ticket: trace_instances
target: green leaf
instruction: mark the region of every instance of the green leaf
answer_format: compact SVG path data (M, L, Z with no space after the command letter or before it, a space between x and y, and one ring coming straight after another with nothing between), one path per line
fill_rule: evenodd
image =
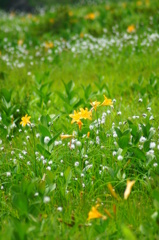
M7 74L6 72L0 71L0 79L4 80Z
M128 118L127 123L128 121L129 126L132 125L133 125L132 120L131 122Z
M144 150L145 152L149 151L150 147L150 141L145 141L144 144Z
M149 131L148 140L152 140L151 139L153 136L155 132L153 131Z
M138 134L138 127L135 125L133 123L130 127L131 129L131 133L134 137L135 136Z
M1 94L3 98L4 96L4 98L8 104L11 100L11 91L6 90L8 89L3 88L2 90L1 88Z
M37 148L42 155L44 155L45 158L49 158L51 154L49 154L51 153L44 148L44 147L39 144L37 144Z
M122 228L122 230L124 237L125 240L136 240L136 238L134 234L132 232L127 226L123 225Z
M46 185L45 181L41 180L38 185L38 189L39 193L44 194L45 190L45 185Z
M54 144L54 142L58 137L61 133L61 131L59 132L48 142L48 146L50 146L53 142Z
M123 132L123 136L125 136L129 134L130 132L130 130L128 129Z
M58 91L56 91L56 92L61 99L66 103L69 104L69 102L65 95Z
M17 193L13 195L12 202L13 206L17 209L20 215L26 215L28 212L28 202L27 198L24 194L20 193Z
M136 144L138 143L141 136L141 133L139 131L136 136L133 136L133 143Z
M47 136L51 137L50 131L49 131L47 127L46 129L46 127L42 125L38 125L39 130L43 137Z
M51 120L50 116L48 115L44 116L46 115L42 115L40 119L40 123L41 122L43 126L48 126L48 124Z
M50 115L51 121L52 122L53 122L60 118L60 114L56 115L52 115L54 114Z
M111 95L108 87L105 83L105 87L107 91L107 97L110 98L111 98Z
M69 167L65 170L64 175L66 183L66 189L71 179L72 175L72 171L70 167Z
M138 82L141 86L144 80L143 76L141 74L138 78Z
M63 81L62 81L65 87L65 90L68 97L69 98L71 92L74 86L74 84L72 80L67 83L67 84Z
M86 100L88 100L92 92L92 88L90 84L89 84L85 87L83 84L82 87L84 92L84 96Z
M108 171L112 178L113 177L114 179L115 173L114 171L113 168L108 167L107 169Z
M50 184L50 185L46 187L45 194L47 194L55 190L56 188L56 183L52 184Z
M154 190L152 193L153 198L157 200L159 203L159 191L158 190Z
M122 137L122 133L120 129L115 127L115 131L117 134L118 138Z
M83 99L81 97L80 101L79 99L77 103L74 103L76 104L72 107L75 109L79 107L80 105L84 103Z
M131 147L131 150L136 158L141 159L139 160L144 160L145 162L146 158L146 157L143 151L142 151L138 148L137 147L133 147L132 149Z
M130 137L126 135L127 136L123 136L119 138L118 143L119 147L123 149L127 147L128 147L129 143Z
M149 133L151 126L149 123L149 121L146 125L145 127L142 123L141 125L144 137L148 138L149 134Z

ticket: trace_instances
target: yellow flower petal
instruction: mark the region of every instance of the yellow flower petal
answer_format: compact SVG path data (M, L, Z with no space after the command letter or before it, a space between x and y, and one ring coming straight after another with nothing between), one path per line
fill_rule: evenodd
M132 187L135 183L134 179L133 181L127 180L127 186L124 193L124 199L126 200L130 194L131 192Z
M111 99L108 99L104 94L104 100L102 104L100 105L103 106L113 106L113 103Z
M90 20L94 20L96 16L95 13L90 13L86 15L85 18L85 19L89 20L88 19Z
M92 102L90 103L94 110L96 111L97 108L101 103L97 101Z
M61 140L74 137L75 136L71 135L65 134L67 135L60 135L61 139Z
M83 124L81 120L78 120L77 123L79 127L80 131L81 129Z
M21 120L20 124L24 127L28 124L31 124L30 120L31 116L30 115L29 117L27 113L25 116L21 118Z
M118 200L118 197L113 188L111 184L109 182L108 185L107 185L110 192L112 196Z
M133 25L128 26L127 31L129 33L135 32L135 25L131 24Z
M71 114L68 116L72 118L71 124L75 122L78 122L81 118L81 113L77 111L74 110L74 114Z
M22 46L24 41L21 39L19 39L17 43L18 43L19 46Z
M87 220L98 218L102 218L104 216L99 212L98 211L96 208L97 207L92 207L91 211L88 213L88 217Z
M89 112L87 108L84 108L86 109L80 108L81 119L84 118L82 119L87 119L92 120L92 113L90 110Z

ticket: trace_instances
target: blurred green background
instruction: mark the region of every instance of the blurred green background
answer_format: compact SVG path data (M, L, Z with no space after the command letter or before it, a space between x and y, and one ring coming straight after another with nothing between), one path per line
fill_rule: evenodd
M23 11L27 12L34 11L38 8L48 6L59 5L76 4L80 5L91 4L95 4L113 2L118 2L118 0L110 0L112 1L104 0L37 0L39 1L35 0L0 0L0 9L2 9L8 11ZM127 2L127 1L128 0L124 1Z

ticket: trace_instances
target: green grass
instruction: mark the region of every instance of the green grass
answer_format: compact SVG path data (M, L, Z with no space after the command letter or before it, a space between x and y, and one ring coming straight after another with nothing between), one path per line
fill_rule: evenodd
M159 77L158 60L159 56L158 31L158 1L127 2L125 6L121 0L117 3L108 2L106 9L104 4L84 6L78 6L56 7L54 11L48 9L44 14L28 15L11 15L1 12L0 23L0 170L0 239L107 239L159 239L159 189L158 185L159 177L159 147L158 132L159 124L158 115ZM70 114L85 108L91 109L91 103L97 100L103 103L104 95L113 101L113 106L97 106L97 111L92 108L92 120L80 118L83 124L80 130L76 122L72 124ZM95 206L106 220L102 218L87 220L91 209ZM128 180L135 181L128 199L124 200L124 193ZM23 127L19 122L27 113L31 118L31 123ZM127 29L130 24L135 24L135 32L128 33ZM113 193L109 189L110 182L118 197L113 197ZM95 18L91 20L85 17L90 13L95 13ZM74 135L70 138L61 140L62 134Z

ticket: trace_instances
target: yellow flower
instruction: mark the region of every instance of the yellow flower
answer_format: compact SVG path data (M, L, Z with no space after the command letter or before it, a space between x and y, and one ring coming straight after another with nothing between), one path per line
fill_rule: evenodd
M137 6L141 6L142 5L142 1L137 1Z
M98 218L102 218L104 220L108 219L107 218L107 217L103 215L99 212L98 211L96 208L97 207L92 207L91 211L88 213L88 217L87 220L95 219Z
M111 99L108 99L104 94L104 98L105 98L102 104L100 105L103 106L109 106L113 107L113 103Z
M134 179L133 181L127 180L127 186L124 193L124 199L126 200L130 194L132 187L135 183Z
M80 112L79 112L75 110L74 109L74 114L72 114L68 115L72 118L71 124L73 124L75 122L78 124L80 131L83 124L80 119L87 119L92 120L92 112L91 112L87 110L89 109L85 108L86 109L80 108Z
M91 105L94 109L96 112L96 108L102 103L100 102L95 101L90 103Z
M81 119L84 118L82 119L87 119L92 120L92 112L87 110L89 109L88 108L82 109L84 108L80 108Z
M133 25L129 25L127 29L127 32L130 33L135 32L135 25L131 24Z
M63 135L64 134L60 135L61 139L61 140L74 137L73 135L67 135L69 134Z
M77 123L79 127L80 131L83 124L81 120L78 120Z
M25 116L20 119L23 120L19 123L24 127L28 124L31 124L30 120L31 116L27 116L29 115L27 113Z
M95 14L94 13L90 13L86 15L85 18L85 19L89 20L87 19L91 20L94 20L95 18Z
M21 46L22 46L24 41L21 39L19 40L18 41L18 45Z
M52 42L45 42L45 48L47 49L55 47L54 46Z
M110 192L112 196L118 200L118 197L113 188L111 184L109 182L108 185L107 185Z
M72 114L68 115L72 118L71 124L75 122L78 122L79 121L81 117L81 113L75 110L74 109L74 114Z
M80 38L83 38L84 37L84 33L82 31L80 34Z

